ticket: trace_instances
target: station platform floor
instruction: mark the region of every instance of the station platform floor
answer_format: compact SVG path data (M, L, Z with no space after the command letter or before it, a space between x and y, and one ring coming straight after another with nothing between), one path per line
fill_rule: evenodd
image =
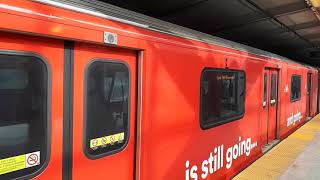
M290 180L320 179L320 113L318 115L305 124L292 134L285 139L256 161L244 170L232 179L237 180L262 180L266 179L267 180L271 179Z

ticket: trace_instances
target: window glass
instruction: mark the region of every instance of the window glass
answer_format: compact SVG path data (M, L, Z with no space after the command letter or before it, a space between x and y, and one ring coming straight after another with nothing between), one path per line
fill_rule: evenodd
M309 96L311 92L311 90L312 84L311 86L312 82L312 80L311 76L313 75L309 74L308 74L307 78L308 77L307 83L308 82L307 86L308 94Z
M266 105L267 101L268 87L268 74L266 73L264 73L264 107Z
M277 76L276 74L272 74L271 77L271 100L276 100L276 99L277 93L276 95L277 91Z
M109 98L111 93L111 89L113 81L114 80L110 77L104 77L104 96L106 101L109 101Z
M31 56L27 56L0 54L0 160L2 168L0 172L0 179L14 179L20 177L29 175L39 170L45 162L47 158L48 144L47 140L48 132L47 112L48 90L48 74L46 65L41 59ZM14 167L4 163L3 159L7 159L6 163L11 162ZM8 167L8 171L3 170L3 166ZM21 160L22 165L18 166ZM30 161L27 161L30 155Z
M243 117L245 106L245 73L242 71L231 70L221 69L205 69L202 74L201 83L201 128L205 129L239 119Z
M110 101L113 102L126 102L128 97L128 81L127 74L123 72L116 72L115 75L114 80L114 84Z
M0 89L23 89L27 86L28 82L28 76L27 72L23 69L2 69L0 72Z
M129 90L129 71L126 65L120 63L104 61L95 61L89 66L87 74L86 111L85 143L86 149L86 154L91 158L97 158L121 150L125 146L129 136L128 132L129 120L129 102L128 98Z
M291 100L292 102L300 100L301 96L301 76L299 75L293 75L291 79Z

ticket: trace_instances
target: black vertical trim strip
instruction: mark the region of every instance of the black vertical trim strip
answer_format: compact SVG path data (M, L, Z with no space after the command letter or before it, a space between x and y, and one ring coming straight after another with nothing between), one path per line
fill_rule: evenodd
M69 41L65 41L64 48L64 109L63 132L63 170L62 168L63 174L63 180L71 180L72 178L72 159L73 145L72 147L73 141L73 85L74 75L73 77L74 71L74 42Z

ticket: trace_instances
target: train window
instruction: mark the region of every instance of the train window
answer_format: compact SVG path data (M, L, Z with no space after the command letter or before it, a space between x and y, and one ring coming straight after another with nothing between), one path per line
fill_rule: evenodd
M271 77L271 101L276 101L277 91L277 76L276 74L272 74Z
M301 96L301 76L299 75L293 75L291 78L291 102L294 102L300 100Z
M102 61L98 60L93 62L89 67L87 73L86 101L85 142L85 152L88 157L92 159L95 159L121 151L126 145L128 141L129 133L129 79L129 70L126 65L118 62Z
M201 83L201 106L200 123L202 129L206 129L230 122L239 119L243 117L245 109L245 93L246 89L245 87L246 81L245 72L243 71L222 69L217 69L209 68L211 69L206 69L202 72Z
M23 89L26 87L28 80L28 76L25 70L21 69L2 69L0 72L0 88L1 90L8 89Z
M312 74L310 73L308 73L307 80L307 94L310 95L312 90Z
M266 73L264 73L264 95L263 99L264 97L263 102L263 106L264 108L267 104L268 89L268 74Z
M46 64L38 57L25 54L0 53L0 139L0 179L14 179L24 177L29 177L38 172L47 161L48 157L48 130L48 104L48 70Z

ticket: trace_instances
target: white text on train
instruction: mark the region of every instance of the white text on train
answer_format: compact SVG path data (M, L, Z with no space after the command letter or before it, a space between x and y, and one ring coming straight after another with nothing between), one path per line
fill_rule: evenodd
M234 160L241 156L249 156L252 149L256 147L257 147L257 142L253 143L251 143L251 138L248 138L244 140L243 141L241 137L239 137L239 142L233 146L232 146L228 148L227 149L226 153L224 153L224 145L221 145L214 148L213 152L210 153L208 159L202 161L202 162L201 166L193 165L191 167L190 161L188 160L186 161L185 166L186 167L185 174L185 180L192 180L205 179L210 175L216 172L222 168L226 165L226 169L230 169Z

